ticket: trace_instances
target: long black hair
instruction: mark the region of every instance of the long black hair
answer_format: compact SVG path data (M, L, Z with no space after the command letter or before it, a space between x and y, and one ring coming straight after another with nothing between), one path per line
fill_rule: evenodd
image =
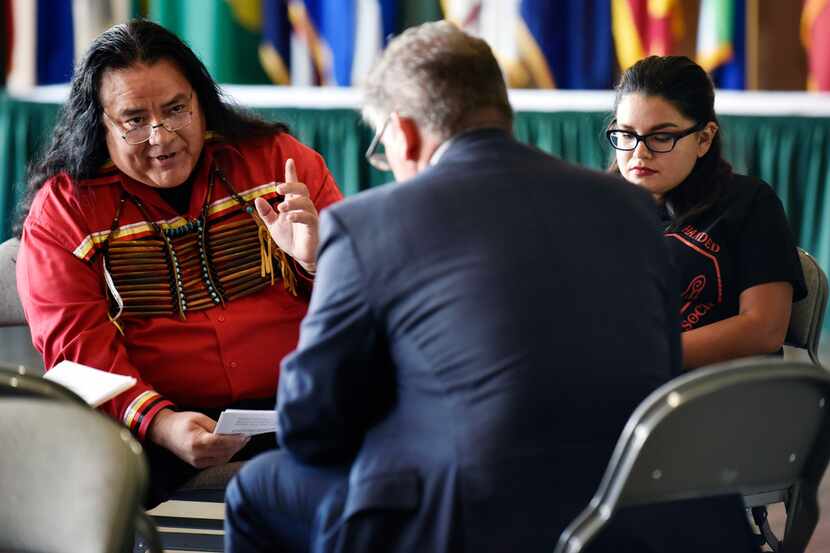
M35 195L48 179L63 171L74 181L94 176L109 157L99 92L102 77L107 70L125 69L136 64L151 65L163 59L172 62L179 69L195 91L204 114L207 128L232 143L248 137L275 134L289 130L284 124L268 122L224 100L217 84L191 49L173 33L158 24L140 18L126 23L113 26L95 39L75 71L71 82L69 96L58 116L51 143L28 167L27 193L18 207L15 230L19 236L23 222Z
M650 56L637 62L623 73L615 89L614 114L625 95L635 93L662 98L674 106L683 116L703 125L711 121L719 125L714 109L714 88L711 80L703 68L686 56ZM665 195L665 200L673 215L673 225L678 226L685 220L710 208L723 194L726 181L731 173L731 166L722 156L721 130L714 135L709 151L697 160L689 176L680 184ZM620 171L615 159L610 166L612 171Z

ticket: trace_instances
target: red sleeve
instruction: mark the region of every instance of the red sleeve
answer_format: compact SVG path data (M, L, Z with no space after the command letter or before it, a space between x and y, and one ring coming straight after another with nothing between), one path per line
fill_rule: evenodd
M135 377L138 385L103 405L100 409L124 423L142 440L152 419L159 410L173 405L141 380L140 371L131 364L120 333L108 317L108 300L103 286L103 271L100 257L95 257L92 265L74 255L68 244L61 243L67 238L60 229L72 226L72 220L57 220L47 221L43 214L67 214L65 209L41 210L39 219L50 226L33 221L31 214L25 225L16 267L18 290L31 331L34 345L42 353L47 371L61 360L69 360L110 372Z

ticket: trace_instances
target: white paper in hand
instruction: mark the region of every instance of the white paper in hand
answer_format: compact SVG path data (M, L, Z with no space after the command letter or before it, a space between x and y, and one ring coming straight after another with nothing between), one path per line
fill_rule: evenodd
M228 409L221 413L214 431L215 434L238 434L253 435L271 432L275 432L276 426L276 415L274 410L250 410Z
M77 363L64 360L45 373L44 378L62 385L74 392L92 406L96 407L106 402L132 387L136 384L136 379L132 377L110 373Z

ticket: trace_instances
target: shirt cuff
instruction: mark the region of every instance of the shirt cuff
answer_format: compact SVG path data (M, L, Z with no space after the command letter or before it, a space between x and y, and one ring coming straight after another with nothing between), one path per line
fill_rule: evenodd
M128 406L124 412L123 419L124 424L141 440L144 440L148 428L155 415L162 409L168 407L174 407L173 403L166 399L156 392L152 390L147 390L136 397Z
M291 260L296 270L296 274L308 285L313 284L316 272L315 274L310 273L295 259L291 256Z

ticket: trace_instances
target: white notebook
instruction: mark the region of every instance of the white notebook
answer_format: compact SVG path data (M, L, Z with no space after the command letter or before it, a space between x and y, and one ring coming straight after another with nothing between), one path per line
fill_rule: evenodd
M134 386L137 382L135 378L111 373L100 370L77 363L64 360L45 373L44 378L62 385L74 392L87 402L90 406L96 407Z

